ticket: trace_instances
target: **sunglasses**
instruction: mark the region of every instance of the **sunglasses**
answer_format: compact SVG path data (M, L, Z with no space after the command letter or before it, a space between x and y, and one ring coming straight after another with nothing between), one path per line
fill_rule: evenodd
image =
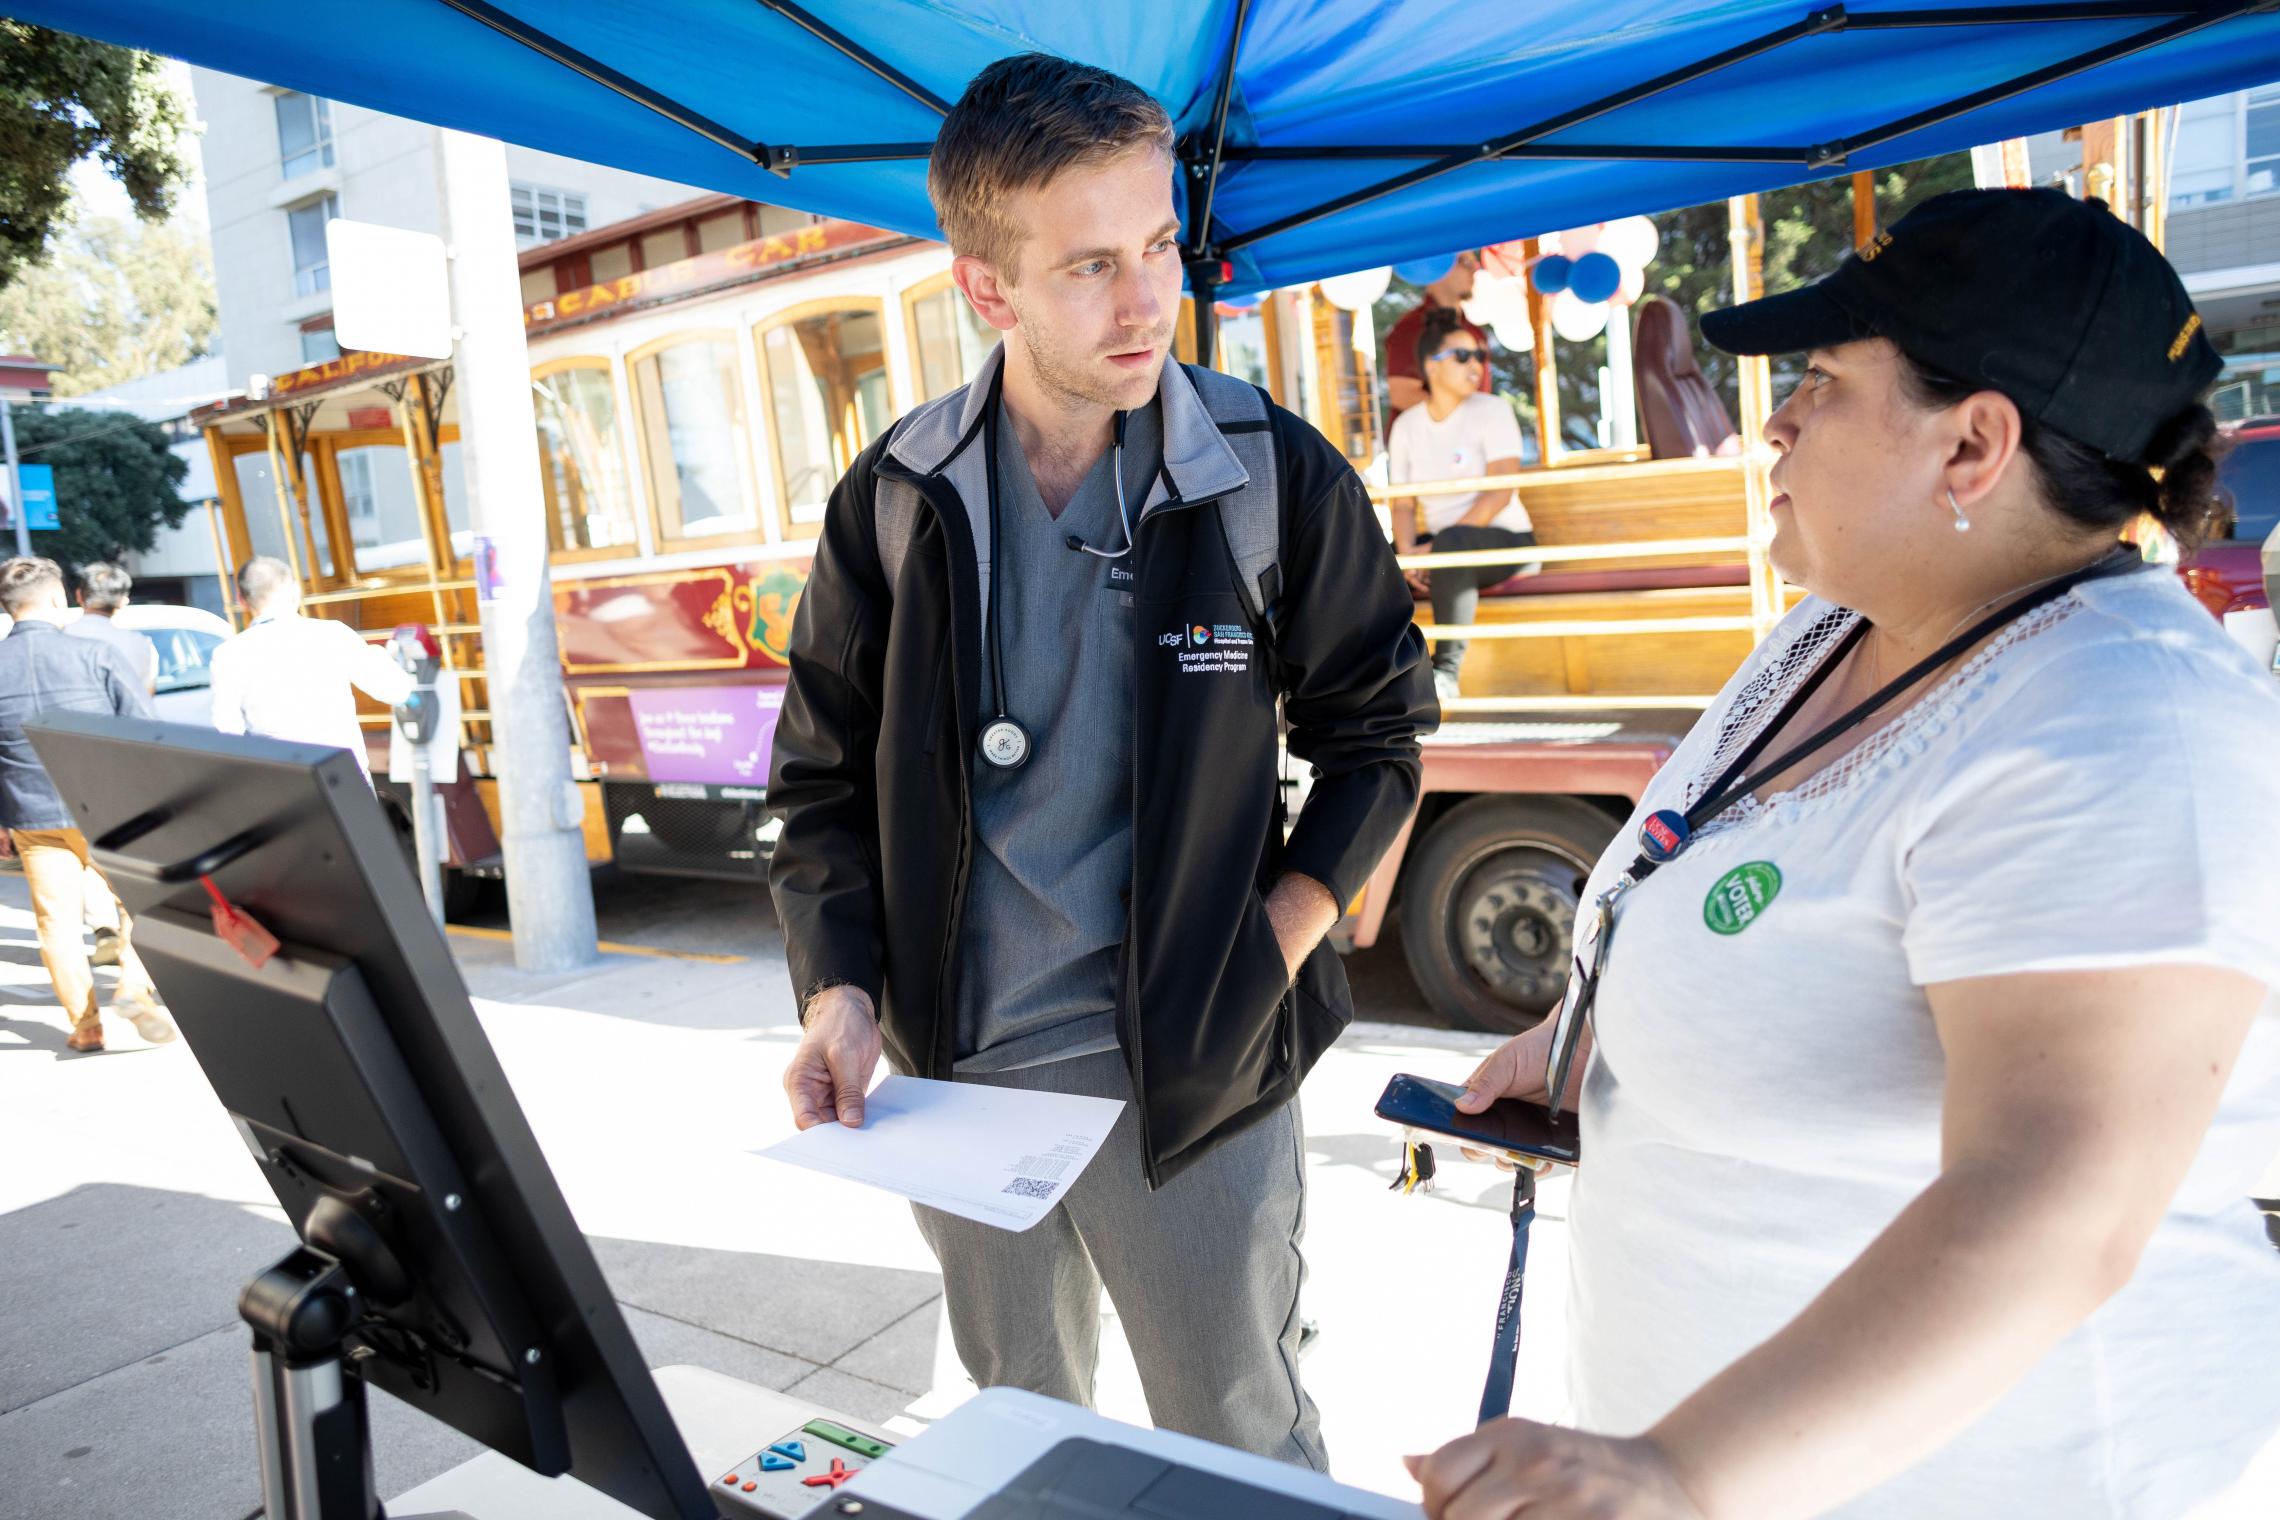
M1444 350L1432 356L1434 361L1450 360L1460 363L1487 362L1491 356L1488 349L1473 347L1465 347Z

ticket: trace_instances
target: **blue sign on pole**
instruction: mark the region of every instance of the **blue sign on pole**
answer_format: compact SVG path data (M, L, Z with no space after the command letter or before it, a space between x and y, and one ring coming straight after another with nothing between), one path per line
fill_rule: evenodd
M60 524L54 487L52 466L23 464L18 469L27 515L27 526L33 530L58 530Z

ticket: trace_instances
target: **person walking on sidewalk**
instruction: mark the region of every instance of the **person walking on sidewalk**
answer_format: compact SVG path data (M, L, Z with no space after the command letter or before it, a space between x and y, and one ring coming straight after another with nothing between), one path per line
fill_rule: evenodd
M132 581L130 574L114 563L98 562L81 567L78 600L83 615L64 628L68 635L109 644L125 657L145 696L154 695L159 663L157 649L148 635L118 625L114 615L129 604Z
M112 895L90 860L87 843L28 741L23 724L44 711L84 711L147 718L152 715L137 674L107 642L65 637L62 626L68 611L63 573L55 561L17 556L0 565L0 606L15 620L6 638L0 640L0 817L30 888L41 956L60 1004L74 1025L66 1043L74 1051L93 1052L105 1049L93 973L83 937L83 914L88 894ZM158 1009L152 984L131 944L131 921L123 906L117 906L119 980L111 1011L128 1018L144 1040L159 1043L175 1039L175 1029Z
M1326 1462L1316 1411L1298 1378L1304 1182L1298 1084L1353 1015L1341 964L1323 939L1412 812L1420 787L1419 735L1437 712L1408 594L1358 477L1320 434L1231 376L1167 361L1182 285L1170 119L1139 87L1098 69L1032 54L983 69L940 128L928 179L962 294L1003 339L971 384L913 412L859 458L834 490L795 624L768 799L784 822L770 872L804 1031L784 1079L798 1125L857 1124L880 1053L905 1074L1124 1101L1105 1148L1065 1191L1045 1165L1007 1188L1057 1200L1045 1219L1018 1235L919 1206L917 1220L941 1265L953 1342L974 1380L1091 1402L1104 1286L1117 1307L1156 1424L1318 1469ZM1277 699L1289 719L1289 751L1319 778L1286 840L1277 774Z
M301 615L299 586L291 568L277 559L261 555L248 560L238 574L241 600L255 620L243 631L215 650L212 659L212 722L221 732L253 734L350 750L369 778L369 761L351 687L393 709L410 695L416 680L379 646L369 643L344 622Z

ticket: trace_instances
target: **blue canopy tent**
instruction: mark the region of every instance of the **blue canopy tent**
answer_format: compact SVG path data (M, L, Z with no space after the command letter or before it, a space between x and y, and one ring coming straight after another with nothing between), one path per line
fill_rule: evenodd
M2280 77L2280 15L2274 2L1811 5L1795 0L1542 0L1526 5L1441 0L806 0L213 0L9 0L12 15L348 102L721 191L923 235L939 235L924 190L925 153L946 105L989 60L1034 49L1094 62L1131 77L1164 101L1178 125L1189 280L1198 294L1236 294L1636 212L1655 212L2240 88Z

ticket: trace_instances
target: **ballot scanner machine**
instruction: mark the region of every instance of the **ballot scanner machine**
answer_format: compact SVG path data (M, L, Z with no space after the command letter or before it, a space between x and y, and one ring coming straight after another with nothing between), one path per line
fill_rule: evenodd
M98 714L56 714L28 726L32 742L129 911L137 950L302 1243L246 1285L238 1306L250 1332L262 1492L267 1520L375 1520L384 1513L474 1520L849 1516L872 1520L1411 1520L1417 1508L1302 1470L1011 1390L989 1390L901 1446L862 1422L694 1367L649 1371L508 1084L400 846L355 758L346 751ZM380 1388L484 1443L489 1453L386 1504L374 1491L366 1386Z

